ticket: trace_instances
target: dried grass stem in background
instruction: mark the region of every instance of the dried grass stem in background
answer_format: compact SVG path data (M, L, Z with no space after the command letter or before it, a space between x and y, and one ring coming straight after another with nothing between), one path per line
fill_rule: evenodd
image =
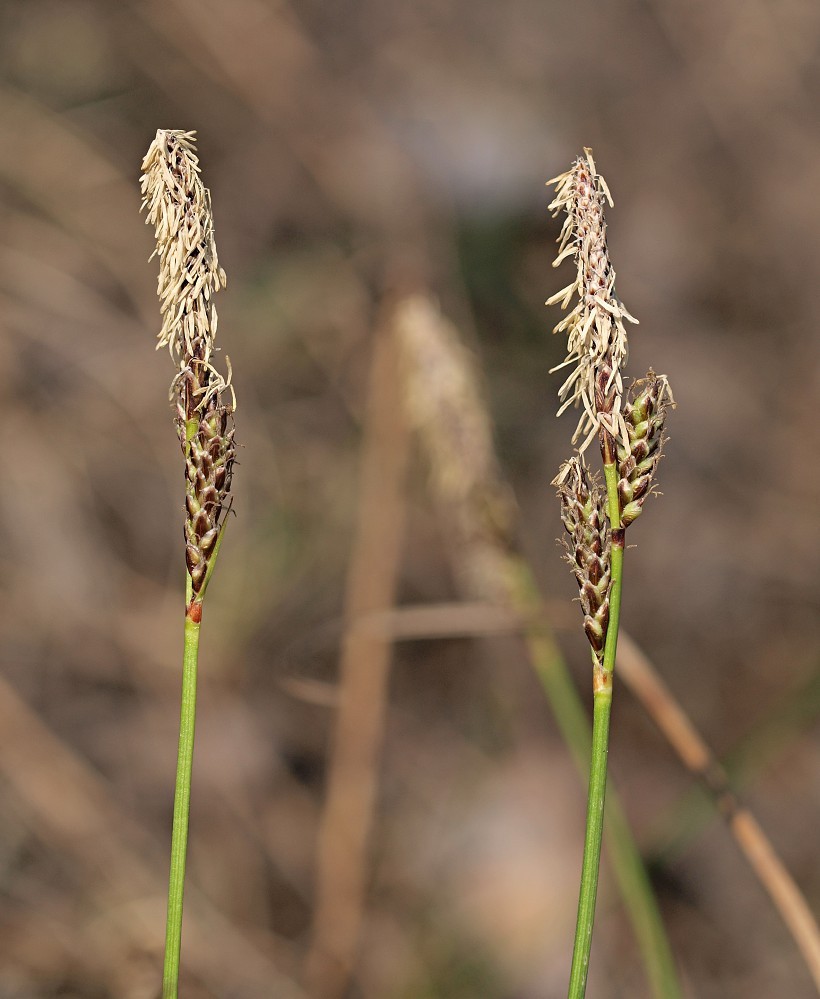
M386 713L392 640L382 632L359 628L362 616L389 612L393 607L400 568L405 516L404 479L409 439L401 406L396 405L398 373L392 316L379 322L375 331L363 435L357 522L346 584L344 637L341 652L338 709L328 773L326 798L318 837L315 906L311 944L305 963L305 981L315 999L337 999L346 993L355 969L369 872L368 851L378 791L378 773Z

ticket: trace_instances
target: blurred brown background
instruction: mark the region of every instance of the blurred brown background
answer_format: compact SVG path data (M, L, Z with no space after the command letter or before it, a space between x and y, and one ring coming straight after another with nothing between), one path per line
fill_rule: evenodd
M820 265L820 6L807 0L626 0L618 5L581 0L366 0L105 2L97 0L5 0L0 7L0 379L5 417L0 560L0 999L155 996L160 962L175 752L182 621L181 464L166 397L172 366L152 349L159 322L151 234L139 216L138 167L157 127L195 129L229 287L219 298L221 344L232 360L239 400L236 511L206 606L185 935L185 996L297 996L316 898L315 855L333 723L346 574L356 518L363 403L372 338L384 302L404 280L431 290L474 348L484 370L501 461L521 507L520 536L548 599L570 602L574 587L554 541L561 529L550 480L568 451L573 416L554 420L563 344L549 334L559 315L542 302L570 277L550 268L559 222L548 217L546 181L589 144L614 194L609 236L622 299L636 316L629 373L668 372L679 404L660 477L663 493L630 536L624 620L714 748L740 762L746 796L816 912L820 907L816 846L820 809L820 662L816 319ZM348 995L368 999L531 999L564 995L575 910L585 795L518 641L461 637L399 644L394 653L360 953ZM815 991L791 939L721 823L692 796L692 781L629 693L618 690L610 764L651 871L688 996L810 997ZM421 460L413 453L398 604L434 603L459 597ZM634 940L605 867L589 996L648 995ZM588 697L588 653L580 629L561 633L580 688Z

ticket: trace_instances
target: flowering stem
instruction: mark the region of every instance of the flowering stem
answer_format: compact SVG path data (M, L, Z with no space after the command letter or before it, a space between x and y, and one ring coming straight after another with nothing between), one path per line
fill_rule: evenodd
M193 602L188 605L185 622L180 727L173 819L162 999L177 999L179 975L184 882L186 862L195 724L197 670L201 612L201 603Z
M178 991L182 915L195 725L197 662L203 596L217 559L230 506L232 473L236 455L234 419L236 405L229 360L227 379L215 367L217 315L213 297L226 283L226 276L218 261L210 194L201 179L194 132L159 129L143 160L140 184L148 223L154 227L159 270L158 293L163 321L157 345L168 348L177 369L169 391L185 467L185 559L187 567L185 632L179 742L173 822L162 999L176 999Z
M682 994L672 953L648 875L622 806L614 789L610 789L606 807L605 824L610 862L641 953L652 995L657 999L681 999ZM582 702L544 616L542 601L531 572L527 564L512 557L510 564L511 576L515 584L511 593L511 603L527 623L525 636L530 656L540 682L551 704L556 721L580 773L587 774L590 768L590 727Z
M610 611L602 664L594 654L593 690L594 694L592 747L588 798L587 817L576 929L568 995L568 999L584 999L586 988L598 884L607 776L607 763L612 695L612 680L616 655L623 572L624 530L621 524L618 491L618 474L612 438L604 430L602 447L612 543L611 562L612 584L610 594Z

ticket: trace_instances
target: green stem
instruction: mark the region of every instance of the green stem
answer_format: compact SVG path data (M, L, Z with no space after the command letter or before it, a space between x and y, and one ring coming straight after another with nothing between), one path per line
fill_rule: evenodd
M652 994L657 999L681 999L682 993L672 952L645 867L617 794L610 788L605 815L608 851L614 875L634 932ZM542 599L529 566L523 560L510 557L510 601L526 623L525 639L533 666L550 704L559 729L580 773L586 776L590 768L590 725L580 696L544 616Z
M195 725L197 669L201 611L201 604L195 602L189 605L185 620L182 690L178 755L173 819L162 999L177 999L178 993L184 882L186 861Z
M612 682L617 646L623 572L624 534L620 519L620 505L617 488L618 477L611 439L606 434L602 445L612 545L611 554L612 587L610 593L610 613L602 664L594 657L593 685L594 695L592 747L586 828L576 929L568 995L568 999L584 999L591 947L598 882L607 776L607 762L612 692Z
M611 698L611 686L606 694L596 693L594 698L592 752L588 799L587 820L576 929L568 995L570 999L582 999L585 995L597 893L607 774L607 760Z

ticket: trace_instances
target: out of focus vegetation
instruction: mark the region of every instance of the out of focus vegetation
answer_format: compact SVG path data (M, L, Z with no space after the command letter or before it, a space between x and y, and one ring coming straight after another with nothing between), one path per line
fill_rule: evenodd
M239 392L236 512L206 607L184 949L187 997L271 997L300 980L314 911L316 846L333 718L348 559L356 520L363 401L374 330L391 295L429 288L472 345L485 372L500 456L521 510L521 539L548 599L570 604L574 589L554 541L561 529L551 483L574 419L554 420L562 346L543 303L563 278L550 267L560 220L549 218L544 183L589 144L616 197L609 237L621 298L642 323L631 335L633 376L652 364L669 375L679 404L661 477L664 498L650 504L630 563L624 620L718 753L743 752L746 794L816 913L820 909L818 744L820 466L814 459L820 257L820 7L806 0L591 3L469 0L388 2L5 0L0 9L0 381L5 442L0 557L0 997L150 999L158 986L178 704L182 563L179 452L166 401L169 365L152 351L159 324L151 236L139 214L138 165L157 127L195 129L229 287L220 297L220 341L231 359ZM531 999L563 995L571 945L586 796L517 640L462 637L399 643L394 652L361 946L350 995L367 999ZM610 766L648 862L685 983L697 997L808 997L815 994L793 943L717 817L699 822L689 778L628 692L619 689ZM439 603L461 596L418 455L412 461L398 604ZM642 997L647 988L629 927L605 870L588 995ZM561 634L581 690L589 690L587 646L579 628Z

